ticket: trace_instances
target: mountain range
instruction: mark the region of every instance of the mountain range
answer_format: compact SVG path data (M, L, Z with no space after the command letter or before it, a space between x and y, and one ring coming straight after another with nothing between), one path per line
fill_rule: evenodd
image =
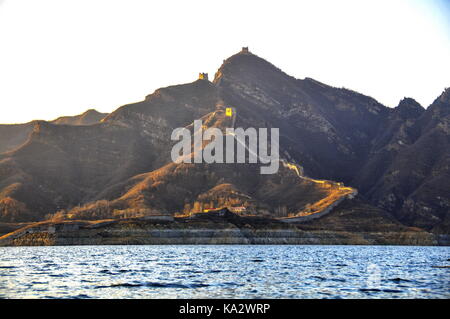
M90 110L76 117L62 117L51 122L39 121L14 125L0 125L0 223L41 221L56 213L71 219L96 219L165 214L180 215L219 206L245 206L251 214L280 218L302 216L324 211L346 198L345 203L332 213L366 223L385 221L437 233L449 234L450 227L450 92L448 88L426 109L411 98L404 98L396 108L388 108L372 98L348 89L333 87L309 78L297 79L245 49L225 60L211 82L204 76L193 82L159 89L140 102L122 106L109 115ZM225 107L233 107L237 113L234 127L279 128L280 136L279 147L283 164L277 174L259 175L259 164L203 164L173 163L169 155L174 142L169 138L176 127L192 128L193 120L202 119L205 126L223 129L231 125L225 114ZM336 218L328 217L321 221L321 227L327 227L324 221L328 220L336 225ZM360 213L343 214L343 209Z

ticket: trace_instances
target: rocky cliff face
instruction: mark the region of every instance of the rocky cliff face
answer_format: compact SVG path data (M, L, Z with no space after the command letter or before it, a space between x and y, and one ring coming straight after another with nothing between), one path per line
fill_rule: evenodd
M391 212L400 220L407 224L429 229L444 222L450 211L450 198L446 189L449 189L450 137L449 131L450 111L450 102L445 98L448 94L448 88L425 112L418 104L410 99L404 100L392 112L386 132L379 138L371 152L367 162L354 179L352 183L364 193L374 204Z
M195 205L227 203L244 204L272 216L302 212L331 196L339 197L343 182L358 189L363 199L379 208L370 216L357 212L367 220L387 212L406 225L415 226L445 234L449 232L448 223L450 205L449 152L450 94L448 89L426 110L412 99L406 98L394 109L387 108L372 98L347 89L335 88L308 78L301 80L293 78L261 58L247 51L243 51L224 61L212 83L205 79L186 84L159 89L140 102L121 107L97 123L87 126L68 126L66 119L50 123L40 121L34 124L31 134L18 149L0 155L0 220L7 221L41 219L48 213L64 210L76 218L117 217L138 211L147 214L185 212ZM282 166L278 174L261 178L256 165L172 164L170 158L172 129L179 127L192 128L192 121L202 118L207 127L223 128L229 125L223 115L224 107L233 107L237 113L235 127L280 128L280 153L283 160L299 168L310 179L300 179L290 167ZM325 179L327 187L320 186L316 179Z

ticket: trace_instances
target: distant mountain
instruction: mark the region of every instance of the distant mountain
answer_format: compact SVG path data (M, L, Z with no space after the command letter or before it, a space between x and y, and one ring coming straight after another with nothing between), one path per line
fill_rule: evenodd
M6 124L0 125L0 153L13 150L14 149L26 142L34 126L34 122L30 122L25 124Z
M85 112L79 115L73 116L68 116L60 117L57 119L52 121L52 123L56 124L65 125L91 125L99 122L105 117L109 114L107 113L101 113L93 109L90 109Z
M191 83L159 89L140 102L123 106L105 117L98 115L91 126L75 126L83 118L35 123L29 139L18 149L0 155L0 213L4 221L33 218L41 219L47 214L62 210L72 218L98 218L133 215L137 212L145 214L172 214L229 204L250 206L255 214L283 217L325 209L335 201L348 195L342 182L359 190L360 196L355 203L358 207L371 207L371 214L362 214L366 219L377 214L392 216L404 224L448 234L450 204L449 153L449 88L426 110L412 99L406 98L394 109L385 107L372 98L350 90L332 87L309 78L302 80L293 78L266 61L245 50L224 61L212 82L202 78ZM224 107L234 107L238 115L234 127L280 128L280 153L283 161L293 166L281 165L279 173L271 176L260 176L257 164L173 164L170 159L172 129L179 127L191 128L193 120L202 118L205 126L222 129L230 124L224 116ZM292 167L300 168L309 178L298 177ZM59 125L71 122L73 126Z
M28 140L29 136L32 131L34 126L39 121L33 121L23 124L0 124L0 153L10 151L22 145ZM108 115L107 113L101 113L95 110L91 109L82 114L74 116L64 116L52 121L53 124L70 125L91 125L100 122L104 117Z

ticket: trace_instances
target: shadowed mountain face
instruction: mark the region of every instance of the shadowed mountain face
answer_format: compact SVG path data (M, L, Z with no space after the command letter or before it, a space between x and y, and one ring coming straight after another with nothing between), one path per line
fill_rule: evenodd
M226 103L238 107L240 113L236 126L280 127L280 143L284 151L297 162L305 168L307 175L346 182L351 181L357 168L361 167L365 161L370 149L370 143L382 129L389 115L390 110L371 98L349 90L333 88L311 79L299 80L287 75L266 61L249 53L240 53L228 59L218 71L214 82L219 88ZM241 118L251 119L250 123L240 122Z
M212 82L205 80L159 89L141 102L123 106L105 117L96 115L94 123L59 119L52 123L36 122L29 138L22 138L19 149L0 155L0 213L4 221L38 219L62 209L71 210L70 214L83 218L119 216L138 210L148 213L179 213L224 205L246 205L255 213L281 217L311 210L319 202L345 194L343 187L331 181L321 185L313 180L299 178L292 169L281 165L278 174L261 176L257 164L176 164L171 162L170 153L173 143L170 139L173 128L190 127L194 120L202 118L207 127L225 128L228 124L223 116L224 108L230 106L237 111L235 127L280 128L280 156L284 161L302 167L306 176L345 183L356 188L372 204L378 207L374 212L387 211L403 223L447 233L450 206L449 156L449 93L448 89L426 110L412 99L403 99L397 108L389 109L371 98L350 90L331 87L309 78L301 80L289 76L268 62L244 50L224 61ZM91 116L80 116L85 121ZM70 124L82 126L55 125Z
M0 153L10 151L18 147L27 141L28 137L32 130L34 125L34 122L23 124L12 124L0 125Z
M389 137L372 150L366 165L359 173L354 181L354 185L362 190L374 204L394 213L398 219L408 224L429 229L448 220L450 208L450 110L449 88L424 112L413 100L403 100L393 112L388 131Z
M27 141L31 132L33 131L33 127L39 121L34 121L24 124L16 124L4 125L0 124L0 153L11 151L19 147ZM62 117L50 122L54 124L69 125L91 125L100 122L108 113L101 113L91 109L79 115Z

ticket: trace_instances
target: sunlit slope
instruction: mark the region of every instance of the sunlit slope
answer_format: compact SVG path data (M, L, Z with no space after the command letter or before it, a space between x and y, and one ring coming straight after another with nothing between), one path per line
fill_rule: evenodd
M350 195L354 195L356 190L332 181L316 180L300 175L296 165L292 164L285 165L286 161L282 158L279 170L275 175L260 175L260 163L255 164L241 163L214 163L210 164L200 163L170 163L159 169L149 173L138 175L122 185L120 190L116 189L106 196L112 199L108 201L102 201L77 208L69 212L70 218L106 218L109 210L115 217L134 216L139 216L143 214L185 214L200 213L209 209L225 207L245 207L245 215L251 215L281 218L302 216L322 212L330 206ZM225 135L225 129L233 124L235 118L226 118L223 105L218 105L216 110L202 117L205 130L209 127L219 128ZM187 128L193 131L193 125L188 125ZM203 147L209 144L205 140ZM187 157L193 157L193 153Z
M199 201L210 201L209 206L222 205L225 200L214 197L210 191L223 184L231 184L236 191L251 197L248 204L238 196L248 206L261 206L260 212L277 216L317 215L353 191L347 187L355 188L370 203L396 216L402 223L447 233L450 207L449 144L449 92L448 88L427 110L408 98L395 109L387 108L372 98L347 89L332 87L312 79L295 79L256 55L245 50L225 60L212 82L202 79L157 90L140 102L122 106L98 123L88 126L57 125L44 122L35 123L30 138L9 152L0 154L0 221L28 220L30 215L40 220L49 214L85 211L86 204L99 215L118 216L137 213L178 212L200 208ZM231 169L235 165L171 165L171 132L178 127L189 127L195 119L202 119L205 127L280 128L279 150L282 161L278 175L261 177L257 165ZM224 107L231 107L238 113L231 124L220 116ZM241 205L230 193L230 203ZM290 169L289 164L297 167L297 172Z
M30 136L20 148L12 152L0 154L0 200L8 199L8 203L17 203L14 212L21 211L12 215L10 205L1 205L0 221L14 222L17 215L20 220L27 219L30 213L34 216L32 220L41 219L60 210L66 210L78 205L104 198L103 193L108 193L109 189L126 181L133 176L156 169L170 161L170 134L174 128L189 124L197 117L214 109L217 98L216 88L208 81L196 81L192 83L160 89L141 102L121 107L100 123L86 126L58 125L43 121L34 122Z

